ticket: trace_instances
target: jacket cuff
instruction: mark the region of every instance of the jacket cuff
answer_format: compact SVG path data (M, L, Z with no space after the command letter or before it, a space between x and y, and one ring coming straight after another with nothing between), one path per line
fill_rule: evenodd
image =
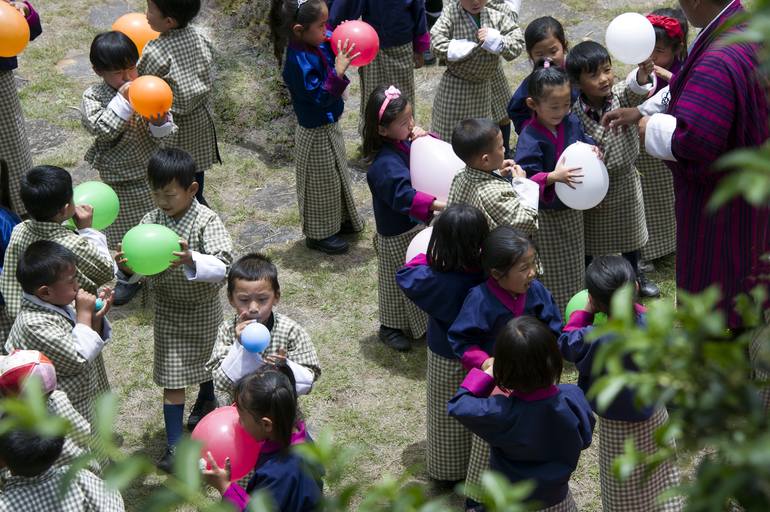
M216 257L212 255L203 254L196 251L190 251L194 263L194 267L190 267L186 265L183 266L185 275L189 281L194 281L216 283L222 281L226 275L227 266L220 260Z
M240 343L235 341L220 365L221 370L230 381L234 383L246 375L255 371L264 363L258 354L247 352Z
M337 97L341 97L347 86L349 82L346 78L337 76L336 74L330 72L324 82L322 86L324 90L328 91L330 95Z
M555 189L554 185L548 186L547 184L548 172L540 172L530 177L529 179L537 184L540 188L540 197L543 202L548 203L552 202L556 198Z
M429 264L428 262L427 255L423 253L419 253L404 265L410 267L425 266Z
M431 206L436 199L436 197L416 190L416 193L413 199L411 207L409 211L409 216L423 222L428 222L432 216Z
M461 387L465 388L472 394L479 397L488 397L492 392L495 386L493 377L489 375L485 372L477 368L472 368L461 384Z
M223 500L228 502L234 506L238 512L245 510L248 505L249 499L248 494L239 484L232 482L223 495Z
M427 52L430 48L430 34L431 33L427 32L417 37L413 40L413 53L423 53Z
M492 53L497 54L501 53L504 46L504 42L502 37L499 31L495 29L487 27L487 34L485 40L482 44L482 48Z
M490 356L477 345L472 345L463 354L460 359L464 368L468 370L475 368L481 368L482 365Z
M134 112L133 108L129 102L129 101L124 98L122 94L118 93L112 99L108 104L108 108L112 110L119 117L126 122L130 119Z
M676 117L666 114L657 113L650 117L646 126L645 133L645 149L648 154L656 158L669 161L677 161L672 148L673 138L677 125Z
M645 96L654 91L657 83L657 77L653 74L651 75L651 79L650 83L643 85L639 84L637 80L637 73L639 68L637 67L632 70L627 77L626 81L629 88L634 94Z
M592 325L594 320L594 313L582 310L576 310L571 315L566 325L563 330L565 332L581 329Z

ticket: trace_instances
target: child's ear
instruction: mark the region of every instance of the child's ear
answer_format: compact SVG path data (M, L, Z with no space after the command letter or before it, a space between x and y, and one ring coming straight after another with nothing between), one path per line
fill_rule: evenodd
M274 300L274 304L278 304L280 300L281 295L280 291L274 293L275 298Z
M490 274L493 279L497 280L501 279L504 275L499 271L495 269L491 269Z
M45 300L50 297L51 291L50 287L47 285L42 285L36 289L34 295L40 297L41 299Z
M298 38L302 38L301 37L304 31L304 28L302 24L297 23L293 25L292 25L291 29L293 34Z
M525 103L530 110L534 110L536 108L537 104L535 100L531 97L527 97L525 101Z
M170 29L175 29L179 27L179 22L175 19L170 17L166 17L164 20Z
M195 180L188 188L187 190L188 194L192 195L192 196L196 195L199 189L199 183Z
M267 417L262 417L260 420L264 429L266 433L271 433L273 429L273 423L271 419Z
M378 124L377 129L379 135L383 137L386 137L387 133L387 129L383 126L384 125Z

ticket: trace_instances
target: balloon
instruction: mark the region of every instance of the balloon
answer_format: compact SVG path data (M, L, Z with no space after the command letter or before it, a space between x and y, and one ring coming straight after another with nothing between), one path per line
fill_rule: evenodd
M94 229L101 230L111 225L116 219L118 215L120 206L118 196L110 186L102 182L92 181L88 181L80 184L73 189L73 201L75 205L89 205L93 207L93 219L92 226ZM67 223L71 229L75 227L74 222L70 218Z
M649 20L643 15L636 13L626 13L618 16L609 24L605 37L606 44L610 53L623 63L636 65L650 58L654 50L656 40L654 28Z
M219 467L224 468L226 458L230 457L231 469L231 481L239 480L255 467L263 443L254 439L240 424L236 406L232 406L220 407L203 417L193 431L191 435L192 439L202 442L201 457L207 461L207 452L211 452L212 456ZM211 469L208 463L206 468Z
M173 101L173 94L171 88L163 79L150 75L144 75L131 82L129 90L129 99L131 104L135 111L145 118L149 118L153 116L166 114L171 108Z
M145 46L149 41L157 38L161 34L152 29L148 22L145 14L141 13L129 13L118 18L113 24L111 28L115 31L121 32L130 38L137 47L140 57Z
M417 234L410 243L407 249L405 262L407 263L419 254L427 254L429 241L432 234L433 227L428 227Z
M572 313L578 310L585 310L587 306L589 296L588 291L584 289L573 296L567 304L565 312L565 322L568 322ZM597 312L594 316L593 326L598 326L606 323L607 317L605 313Z
M344 46L345 40L348 39L349 43L356 43L352 53L361 52L350 64L354 66L365 66L375 59L379 50L379 37L375 30L368 23L358 20L353 21L347 21L341 24L333 31L330 44L335 55L338 51L338 40ZM410 101L415 101L411 97Z
M21 53L30 41L30 31L28 23L22 14L12 6L4 1L0 1L0 57L14 57Z
M459 171L465 168L465 164L454 152L451 145L439 139L429 136L416 138L412 144L410 152L410 170L412 186L419 191L434 196L440 201L447 201L450 187L454 177Z
M271 335L267 327L260 323L255 321L244 328L240 336L240 341L245 350L254 353L262 353L269 346L271 339Z
M103 299L99 298L97 298L95 304L95 306L94 311L97 312L101 310L104 306L104 302Z
M568 207L578 210L585 210L595 207L604 199L609 187L609 178L606 167L602 161L595 154L592 146L578 141L566 148L562 155L565 165L569 167L581 167L583 174L582 183L575 184L575 190L563 183L556 183L555 190L558 197Z
M157 274L167 269L173 260L179 259L172 253L180 250L179 237L175 232L164 226L156 224L141 224L130 229L122 239L122 248L129 268L139 274L147 276Z

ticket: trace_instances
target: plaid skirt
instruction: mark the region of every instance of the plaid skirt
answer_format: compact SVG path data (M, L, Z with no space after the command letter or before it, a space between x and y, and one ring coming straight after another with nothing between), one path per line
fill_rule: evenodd
M539 213L539 228L534 237L539 258L543 268L542 282L551 292L561 311L563 311L571 297L585 287L585 253L583 219L583 212L578 210L557 210L541 209Z
M414 116L415 100L414 57L412 42L403 45L384 49L380 49L376 57L370 64L358 68L360 79L361 100L360 105L360 114L358 126L358 132L362 133L365 120L365 109L372 91L381 85L387 86L395 85L412 105Z
M749 354L753 369L753 377L760 387L760 396L766 412L770 414L770 371L765 367L759 368L756 361L763 356L762 352L770 348L770 323L766 323L756 329L752 336L749 348ZM769 363L764 359L762 362L763 366Z
M19 191L21 178L33 165L21 104L18 97L13 71L7 70L0 70L0 160L4 160L8 166L8 181L10 196L10 208L20 216L26 214L26 209L21 200Z
M178 114L174 115L174 122L178 128L177 134L172 138L174 147L184 150L191 154L197 165L197 172L207 171L215 162L220 162L216 131L212 115L207 106L202 106L183 116Z
M641 255L644 260L654 260L675 252L676 248L676 223L674 207L674 199L673 180L671 172L663 162L650 156L646 152L642 152L637 160L636 165L640 173L641 183L643 194L646 223L649 236L647 244L642 248Z
M334 123L311 129L298 125L296 130L295 145L296 189L303 234L309 239L323 239L336 234L343 222L350 221L355 231L363 230L363 221L357 212L351 186L351 182L342 131L338 123Z
M105 229L109 247L115 250L127 231L139 224L145 214L154 208L150 190L146 179L113 183L106 182L117 194L120 205L118 217L112 225Z
M481 476L483 472L489 469L490 449L489 444L476 435L471 433L471 447L465 483L476 486L481 486ZM467 489L465 493L467 497L480 503L483 497L480 493L473 492L475 490Z
M502 66L499 66L492 80L492 99L493 105L497 106L502 105L504 114L500 117L490 118L494 121L502 123L504 121L508 122L507 106L512 94L511 88L507 78L503 70ZM513 147L515 150L515 143ZM495 112L499 113L496 109Z
M679 484L680 478L678 468L669 462L664 463L648 476L643 468L637 468L628 480L621 483L613 475L612 466L614 459L624 453L624 443L629 437L634 439L637 450L650 454L656 450L656 444L653 433L668 420L668 414L664 407L656 411L648 420L637 422L616 421L600 418L599 443L599 462L602 505L605 512L622 512L679 511L683 509L683 500L679 497L670 499L663 503L657 503L657 496L664 491Z
M446 358L436 354L429 349L427 353L427 446L426 455L428 477L437 480L453 481L465 479L470 456L472 434L458 421L447 414L447 402L455 395L467 373L458 360Z
M378 294L380 323L387 327L401 330L407 335L415 339L420 338L425 335L427 328L427 314L416 306L412 301L407 298L397 284L395 278L397 270L403 267L407 249L413 237L424 227L419 226L397 236L385 236L375 233L374 242L374 248L378 256Z

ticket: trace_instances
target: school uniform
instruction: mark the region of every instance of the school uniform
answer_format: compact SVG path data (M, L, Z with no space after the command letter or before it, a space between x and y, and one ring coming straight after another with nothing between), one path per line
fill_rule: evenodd
M4 58L0 57L0 160L4 160L8 166L8 179L11 207L16 214L21 215L26 214L26 209L21 200L19 188L21 178L33 165L23 112L17 91L17 87L13 70L18 67L17 57ZM42 34L42 29L39 15L28 1L23 1L29 10L26 20L30 30L30 41Z
M480 117L498 121L506 119L506 104L510 96L510 88L506 79L504 88L501 80L505 80L500 60L501 56L509 61L517 57L524 48L524 39L521 31L513 18L497 9L483 8L478 22L461 7L459 1L454 0L444 7L441 16L431 30L431 50L438 58L447 58L447 68L442 77L434 100L431 128L444 140L450 140L453 129L461 120ZM484 44L478 44L477 33L480 27L493 29L500 35L487 38Z
M292 98L292 103L298 122L295 139L296 189L303 234L310 239L320 240L336 234L344 222L349 221L354 231L363 230L363 221L357 212L352 191L344 140L341 128L337 122L344 109L342 95L349 83L347 76L338 77L334 67L335 57L327 42L318 47L313 47L297 41L293 41L288 44L283 73L283 77Z
M119 199L120 209L117 219L105 231L110 247L115 248L127 231L138 224L146 213L154 208L146 176L149 159L160 146L159 141L175 132L177 128L171 121L162 126L154 126L136 113L125 98L104 81L88 88L83 95L81 105L81 123L88 133L96 138L84 157L99 173L101 180L112 187Z
M425 254L420 254L397 272L396 281L406 296L429 316L427 335L427 426L426 468L430 479L452 481L465 479L470 454L471 442L471 433L454 419L447 415L446 404L456 391L467 373L453 351L447 337L448 329L457 316L470 289L484 281L482 271L454 272L439 272L430 267Z
M286 352L287 361L295 376L298 394L309 393L313 384L321 374L320 363L314 346L307 332L297 322L282 314L273 312L265 325L270 332L270 343L263 353L264 356L274 355L282 351ZM241 321L237 314L221 323L216 337L216 341L210 358L206 365L206 370L212 374L216 392L227 399L226 403L220 400L219 404L232 403L235 383L243 377L255 371L263 363L260 355L247 352L237 340L235 328ZM297 364L303 366L306 370L296 368Z
M670 462L663 463L650 475L646 475L643 467L637 468L628 479L622 482L615 479L612 469L613 460L624 453L624 446L627 439L633 439L637 450L648 454L657 451L654 432L667 422L668 415L665 407L638 407L635 402L636 397L633 390L624 387L605 411L598 410L594 399L590 404L600 419L601 430L599 452L601 490L603 509L607 511L617 510L640 511L679 511L684 507L681 498L673 498L659 505L656 500L660 493L680 483L678 468ZM573 362L579 372L578 386L586 393L603 373L595 374L594 362L597 354L603 346L613 341L613 336L604 336L595 340L586 341L591 332L594 315L585 311L577 311L572 314L559 339L559 346L565 360ZM646 325L645 310L641 305L635 305L637 324L641 326ZM637 368L628 356L623 363L628 372L635 372Z
M11 235L14 227L22 221L13 211L0 206L0 276L3 271L6 250L10 242ZM11 327L12 323L6 312L5 300L0 292L0 344L4 345Z
M427 315L405 296L396 283L395 274L403 265L406 252L411 240L434 217L430 206L437 198L412 188L409 165L411 142L385 142L367 171L367 182L371 192L376 228L374 247L378 257L378 286L379 318L382 325L402 331L413 338L421 338L427 330Z
M529 96L528 87L532 75L530 74L522 81L508 102L507 110L508 116L512 122L516 133L521 134L525 122L533 118L533 111L526 105L526 100ZM571 103L574 103L579 97L580 93L579 88L572 87L571 90Z
M526 501L538 503L541 509L552 511L578 511L569 490L569 480L577 465L581 451L590 446L595 421L589 404L580 388L570 384L554 385L528 393L514 391L508 396L501 394L491 395L495 387L494 378L474 367L465 379L456 395L448 402L448 413L490 445L489 468L503 474L513 483L532 479L536 486Z
M227 270L232 261L232 241L224 225L215 212L193 200L190 207L178 221L158 209L153 210L142 219L143 224L153 223L168 227L189 243L196 266L195 270L183 265L146 278L155 295L154 348L154 361L153 380L157 385L166 389L177 389L211 380L211 375L204 366L211 355L218 328L222 321L223 312L219 293L223 285Z
M72 429L65 438L62 453L55 463L56 467L68 466L73 463L75 459L85 454L91 450L89 443L93 443L90 423L75 409L64 391L56 389L48 396L46 404L49 414L66 419L70 424ZM100 463L94 460L86 468L98 476L101 472Z

